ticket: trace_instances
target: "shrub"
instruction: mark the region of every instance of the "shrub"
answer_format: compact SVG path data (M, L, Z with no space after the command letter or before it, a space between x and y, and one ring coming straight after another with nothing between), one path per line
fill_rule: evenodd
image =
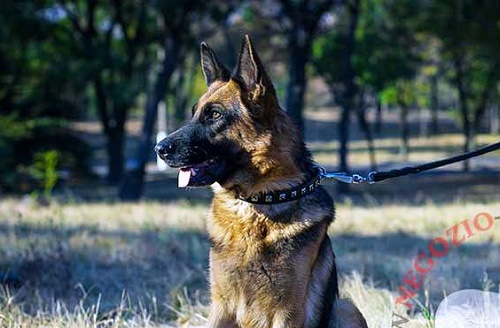
M73 134L71 130L67 128L67 122L61 119L51 118L42 118L22 119L14 114L0 115L0 192L29 192L39 188L50 194L59 179L58 169L68 170L74 176L89 176L89 163L91 152L89 146L79 138Z

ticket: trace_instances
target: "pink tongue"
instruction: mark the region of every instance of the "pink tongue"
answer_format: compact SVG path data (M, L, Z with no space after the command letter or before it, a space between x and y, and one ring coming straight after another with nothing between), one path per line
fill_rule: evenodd
M191 175L191 170L189 169L180 169L178 177L178 187L181 188L187 187L189 184L190 179Z

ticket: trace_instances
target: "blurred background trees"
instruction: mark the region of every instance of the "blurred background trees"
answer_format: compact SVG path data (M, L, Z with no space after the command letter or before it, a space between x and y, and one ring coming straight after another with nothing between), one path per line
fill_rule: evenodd
M37 186L39 182L36 175L30 174L31 168L37 166L37 158L42 159L45 152L56 151L61 157L59 170L70 170L77 176L86 176L89 172L90 149L69 128L69 122L80 117L85 111L85 94L81 92L85 87L85 82L81 75L78 60L69 60L72 56L72 48L62 45L70 39L59 28L52 23L55 18L49 9L52 3L42 1L24 2L1 2L0 7L0 73L0 172L1 191L29 191L33 185Z
M479 131L482 117L489 103L494 99L492 93L498 93L499 65L500 32L499 21L500 1L446 0L444 1L432 1L425 4L422 13L422 31L436 37L442 44L441 56L450 66L448 73L449 82L456 88L462 126L465 139L464 146L464 151L468 151L474 147L474 134ZM464 170L469 170L468 162L464 162Z
M27 191L41 187L40 166L55 166L59 175L81 180L90 178L95 166L95 148L73 129L75 122L98 122L103 135L106 181L118 187L122 199L138 199L141 195L147 163L154 158L152 146L158 105L163 101L167 106L168 125L171 130L187 118L192 103L204 90L203 79L199 70L198 45L203 40L210 42L226 63L233 64L240 40L247 32L253 38L272 76L282 103L305 133L304 110L313 110L314 104L308 102L306 95L315 91L307 82L321 77L329 91L332 117L338 114L337 131L327 138L338 142L339 171L349 171L348 154L352 123L358 124L367 142L372 170L377 167L374 139L384 135L384 108L398 109L402 159L409 158L409 114L419 111L430 114L429 126L422 124L422 135L440 134L438 116L449 113L459 121L464 136L463 151L473 149L476 134L483 132L498 133L500 59L500 0L268 0L264 1L234 0L220 2L208 0L26 0L0 2L0 172L1 192ZM132 120L139 122L141 132L135 149L127 149L127 124Z

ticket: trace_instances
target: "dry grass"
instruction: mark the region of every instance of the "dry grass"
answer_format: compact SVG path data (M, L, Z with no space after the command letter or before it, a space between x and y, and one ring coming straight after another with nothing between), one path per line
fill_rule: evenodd
M30 200L9 199L0 202L0 271L4 276L0 294L0 327L146 327L189 326L203 325L206 314L207 297L206 272L209 245L204 232L205 205L184 201L169 203L147 202L136 204L99 203L89 204L72 203L41 206ZM343 282L343 292L356 302L368 319L371 327L388 327L394 307L394 297L406 271L411 268L411 260L432 238L443 235L446 228L466 218L473 218L475 214L486 211L498 216L500 212L500 200L493 198L487 201L478 203L427 204L423 206L390 204L383 207L377 204L358 206L347 200L339 204L337 219L330 230ZM475 236L440 260L428 278L418 298L419 302L431 310L435 308L444 292L449 293L462 288L484 288L484 272L488 274L489 289L500 282L500 229L495 228ZM426 322L418 310L409 327L425 327Z

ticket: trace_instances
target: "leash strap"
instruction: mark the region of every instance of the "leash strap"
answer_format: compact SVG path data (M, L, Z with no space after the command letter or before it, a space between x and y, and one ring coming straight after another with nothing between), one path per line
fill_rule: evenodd
M416 166L409 166L398 169L394 169L389 171L379 172L370 172L366 177L356 174L349 175L345 173L328 173L322 168L320 168L321 171L320 176L324 179L335 179L344 183L357 184L366 182L371 184L382 181L387 179L394 178L411 174L416 174L425 171L462 161L488 153L500 149L500 142L497 142L478 149L474 151L469 152L448 158L420 165Z
M485 154L500 149L500 142L498 142L470 152L444 159L416 166L410 166L383 172L371 172L365 177L358 174L335 173L327 172L323 167L317 167L318 173L310 180L296 187L286 190L268 192L255 194L249 197L240 196L239 199L253 204L263 204L270 205L288 202L296 200L314 192L319 185L325 180L334 179L344 183L353 184L367 183L371 184L388 179L418 173L447 165Z

